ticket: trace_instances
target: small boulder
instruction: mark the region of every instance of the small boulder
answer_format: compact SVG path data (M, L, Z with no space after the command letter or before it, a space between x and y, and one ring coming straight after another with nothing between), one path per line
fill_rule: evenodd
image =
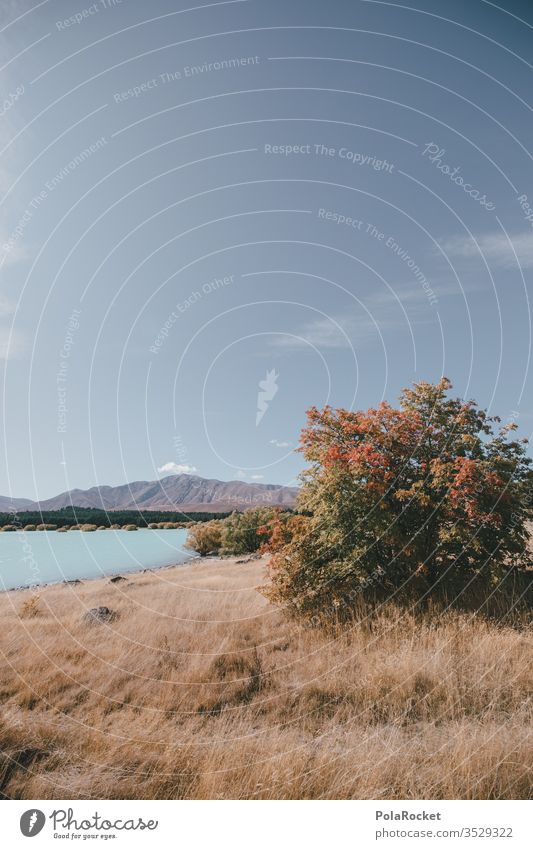
M127 579L120 575L117 575L110 578L110 580L111 583L116 583L124 581L128 580Z
M117 618L117 613L105 606L98 606L100 607L92 608L85 613L83 618L85 622L89 623L98 622L110 622Z

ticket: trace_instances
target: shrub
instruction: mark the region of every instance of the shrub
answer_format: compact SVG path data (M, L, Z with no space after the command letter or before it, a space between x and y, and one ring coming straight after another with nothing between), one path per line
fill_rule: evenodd
M40 597L37 595L32 595L29 599L25 600L22 606L19 614L21 618L33 618L39 614L39 607Z
M223 521L222 542L221 553L227 555L242 555L258 551L268 541L269 535L268 527L277 513L273 508L263 507L255 507L240 513L235 511Z
M349 612L360 594L414 590L419 596L480 579L496 585L511 567L524 568L529 561L527 520L533 516L533 484L529 458L525 456L525 441L511 438L514 423L494 432L498 417L490 417L473 402L447 398L451 383L444 377L437 385L421 382L403 391L399 410L386 403L365 412L311 408L301 439L301 450L310 466L304 474L297 506L311 514L284 529L276 527L277 541L271 563L272 583L267 595L306 616L332 609Z
M189 528L185 546L196 551L203 556L219 552L222 544L222 540L223 520L211 520L213 521L197 523Z
M186 547L196 550L203 555L217 553L227 556L238 556L266 550L276 517L289 517L290 513L282 513L279 508L257 507L248 509L242 513L234 512L224 519L205 522L192 523L189 528ZM279 518L279 522L285 522L286 518Z

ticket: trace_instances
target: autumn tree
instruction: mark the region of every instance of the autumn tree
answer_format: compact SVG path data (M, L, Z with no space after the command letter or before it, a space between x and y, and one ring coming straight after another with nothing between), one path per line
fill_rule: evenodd
M309 410L307 427L302 431L300 448L310 465L304 475L298 506L310 515L293 528L274 528L270 597L306 615L329 608L350 608L357 596L371 586L391 594L416 585L427 593L458 580L464 582L482 574L491 581L502 568L522 567L528 562L528 520L533 517L533 482L524 440L514 439L514 423L501 427L499 417L490 417L473 402L447 397L452 384L445 377L436 384L421 382L402 392L398 409L385 402L364 412L329 408Z

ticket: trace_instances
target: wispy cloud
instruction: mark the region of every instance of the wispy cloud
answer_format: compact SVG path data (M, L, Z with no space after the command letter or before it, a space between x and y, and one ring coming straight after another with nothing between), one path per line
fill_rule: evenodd
M416 280L399 283L392 288L382 286L360 297L366 310L361 307L358 314L353 313L336 314L305 323L293 331L293 335L280 335L273 338L271 345L279 349L312 351L314 346L319 349L343 349L358 348L373 341L378 341L380 335L406 328L407 324L413 325L432 324L435 320L434 305L444 298L462 295L467 291L473 292L481 287L480 281L474 280L460 283L449 278L437 281L427 279L427 286Z
M158 473L181 474L191 474L197 471L196 467L190 465L184 464L177 464L173 462L168 462L158 468Z
M517 268L517 261L522 268L533 268L533 231L506 235L500 232L483 234L476 237L477 245L472 238L463 235L454 237L442 243L443 250L451 256L461 258L482 260L480 250L487 260L503 268Z
M251 480L260 480L264 478L264 475L260 474L254 474L250 476L251 478Z
M10 301L4 294L0 293L0 318L8 316L13 313L15 308L13 302Z
M11 235L5 227L0 227L0 268L3 266L13 265L27 259L28 257L28 249L21 239L15 240L11 243L10 241ZM0 192L6 191L3 181L3 173L0 169Z
M396 324L390 319L376 318L375 322L366 314L359 317L333 316L306 323L295 331L293 335L275 336L271 344L278 348L295 350L330 349L342 349L354 347L378 335L378 329L383 330Z
M27 349L26 340L23 334L18 331L0 327L0 361L7 361L19 357Z
M342 322L331 319L321 319L306 323L292 335L275 336L271 344L275 347L290 349L304 349L312 347L321 348L344 348L350 346L350 335L352 323L343 318Z

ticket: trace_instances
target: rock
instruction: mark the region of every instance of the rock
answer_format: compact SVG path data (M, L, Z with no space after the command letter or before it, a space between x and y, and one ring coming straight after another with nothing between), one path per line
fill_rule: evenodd
M110 578L110 580L111 583L117 583L122 581L126 581L127 579L120 575L117 575Z
M67 579L62 582L65 584L80 584L82 583L80 579Z
M89 610L85 613L83 618L85 622L91 623L96 622L109 622L117 618L117 613L105 606L101 606Z

